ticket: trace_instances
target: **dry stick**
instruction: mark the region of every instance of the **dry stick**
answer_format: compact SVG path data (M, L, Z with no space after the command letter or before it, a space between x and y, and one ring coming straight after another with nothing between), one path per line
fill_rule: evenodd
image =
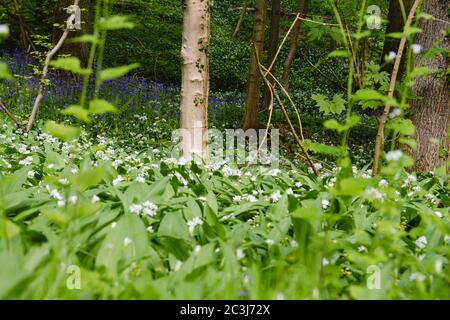
M49 65L50 61L53 57L61 48L69 33L69 29L66 28L64 32L58 42L55 46L47 55L45 61L37 96L34 103L33 108L26 127L25 131L27 132L31 130L36 119L37 114L43 95L44 87L43 82L47 77ZM78 5L79 0L74 0L74 5Z
M273 112L273 90L272 88L269 84L268 86L270 94L269 107L269 118L266 125L266 130L263 138L258 148L257 153L259 154L260 151L267 138L268 134L268 132L272 118ZM258 64L259 70L261 75L263 75L262 68L261 70L262 65L261 65L258 53L256 49L256 45L254 43L254 51L256 59ZM268 80L267 77L262 76L267 85ZM244 167L247 168L250 166L250 162Z
M284 106L278 94L274 88L273 86L273 88L275 97L280 106L281 109L287 121L297 143L300 147L306 158L309 165L313 171L316 176L318 176L318 173L313 162L312 161L310 157L301 140L297 134L294 127Z
M247 13L248 1L249 0L244 0L242 11L240 15L240 17L237 24L235 29L233 33L233 37L237 37L241 29L241 27L244 21L246 13Z
M289 125L291 130L305 157L309 165L317 177L318 173L313 162L303 144L304 140L301 121L299 116L298 111L290 97L288 93L277 79L273 75L268 69L263 66L260 62L259 57L255 49L256 57L260 73L267 86L268 86L270 91L271 97L269 109L270 111L270 115L269 120L267 126L267 130L271 120L272 114L273 98L274 94L276 98ZM282 89L282 90L291 102L292 103L297 114L300 125L301 135L301 139L297 134L288 115L280 98L275 89L275 86L271 84L269 80L267 79L267 75L270 75L273 79ZM261 148L262 144L267 137L268 131L266 130L265 136L258 150Z
M278 49L276 54L273 59L272 62L268 68L265 68L265 67L261 65L262 69L263 67L265 71L265 76L270 75L274 81L276 81L278 85L279 85L283 92L288 98L296 113L298 119L302 141L304 141L303 133L303 129L299 113L288 92L284 87L274 76L271 72L272 69L281 51L281 50L289 35L291 33L297 22L300 17L301 13L298 13L296 17L290 27L283 39Z
M286 41L289 35L293 29L297 21L300 17L300 13L299 12L296 16L296 17L290 27L282 41L270 65L267 69L269 71L273 69L274 64L277 59L279 54L280 54L281 49ZM268 76L266 75L270 72L266 72L265 75Z
M387 120L390 111L390 107L389 103L386 103L383 114L380 120L377 134L376 139L374 157L374 161L372 170L375 177L378 173L379 167L379 161L383 145L384 145L384 134L385 124ZM405 33L404 33L399 45L399 47L393 69L391 77L389 89L388 94L388 98L393 98L398 74L402 56L404 48L406 44L407 37ZM422 0L416 0L413 5L411 9L404 29L406 30L412 23L415 13L418 7Z
M271 72L267 72L268 70L263 66L262 65L263 70L265 70L266 71L280 87L283 93L288 99L290 103L296 114L300 129L300 134L302 142L304 142L303 128L299 111L298 110L289 93L281 83Z
M0 109L4 110L7 116L16 124L18 128L21 128L21 124L19 122L15 117L1 101L0 102Z

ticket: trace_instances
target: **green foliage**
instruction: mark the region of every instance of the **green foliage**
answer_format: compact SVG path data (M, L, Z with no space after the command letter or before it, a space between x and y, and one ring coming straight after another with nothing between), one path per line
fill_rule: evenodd
M324 95L318 94L313 94L312 99L316 101L316 105L318 106L320 111L324 113L324 115L334 114L338 115L342 113L345 109L345 104L346 102L341 94L335 94L332 101L328 100Z

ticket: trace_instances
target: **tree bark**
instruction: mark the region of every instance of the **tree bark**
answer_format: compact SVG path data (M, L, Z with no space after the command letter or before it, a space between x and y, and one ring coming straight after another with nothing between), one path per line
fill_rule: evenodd
M265 23L267 8L267 4L266 0L256 0L255 8L253 32L250 54L248 87L247 88L246 107L243 126L244 130L251 128L257 128L258 124L257 118L258 112L258 105L260 94L260 86L261 78L260 76L257 55L260 57L264 46L264 39Z
M66 23L69 16L66 11L66 8L73 4L73 0L59 0L53 15L53 22L58 25L53 28L52 35L52 42L55 46L61 37L66 27ZM69 34L68 39L90 33L92 29L91 23L92 19L92 11L91 0L80 0L79 6L81 10L81 30L71 31ZM80 59L82 67L86 67L89 59L90 43L72 43L66 42L61 49L59 53L73 56Z
M193 159L194 155L204 159L207 157L207 118L209 87L209 63L208 54L210 39L210 4L209 0L184 0L184 12L181 57L182 61L181 116L181 133L183 156L189 161Z
M287 90L289 81L289 74L297 49L299 40L301 36L301 20L298 20L294 26L292 38L289 52L287 57L284 63L283 74L283 85ZM302 16L307 14L309 5L309 0L299 0L298 5L298 9Z
M417 142L417 150L413 151L412 155L415 161L415 165L414 169L417 171L432 171L444 161L449 161L450 138L448 134L450 127L450 96L449 77L447 73L449 66L449 56L444 53L435 58L430 59L426 59L419 55L415 57L414 67L422 66L433 69L438 69L440 72L432 77L416 79L413 89L415 97L410 103L412 110L412 121L416 127L416 131L414 137ZM427 0L424 4L423 11L434 16L436 20L432 19L428 20L422 19L418 26L424 31L416 36L415 42L421 45L424 51L431 48L435 42L441 40L446 31L449 26L443 21L448 21L448 12L450 5L448 1L436 0ZM438 46L450 51L450 40L448 34ZM447 154L440 158L440 148L444 148ZM434 139L440 142L440 146L432 142Z
M268 64L271 65L275 59L279 44L280 25L281 9L281 0L272 0L272 11L270 27L269 43L268 54ZM266 110L269 108L270 102L270 96L271 96L269 87L266 84L264 95L263 105ZM274 83L273 78L269 76L268 80L271 85ZM275 63L272 68L268 70L270 73L274 73L273 69L275 69Z

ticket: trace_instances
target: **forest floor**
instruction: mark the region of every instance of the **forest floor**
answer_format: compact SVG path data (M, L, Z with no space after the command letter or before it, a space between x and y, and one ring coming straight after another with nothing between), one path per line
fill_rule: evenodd
M368 117L353 135L353 172L337 185L339 170L331 165L327 158L317 158L319 176L312 175L298 159L290 138L284 138L286 160L278 170L260 166L238 167L224 161L205 165L189 164L172 156L172 132L178 125L179 89L172 85L165 85L138 78L128 77L105 84L100 95L122 110L118 115L98 116L94 124L84 128L79 139L64 142L46 133L41 122L28 135L16 129L5 116L0 118L0 269L0 298L159 299L442 299L448 298L450 238L449 214L450 206L448 175L439 172L417 175L407 173L403 168L404 154L390 161L381 177L372 178L368 167L372 148L365 141L373 135L373 120ZM26 60L18 56L11 67L13 74L20 75L14 84L1 87L0 96L20 117L27 113L36 93L36 82ZM40 113L41 119L73 122L59 112L79 99L79 83L55 77L51 79ZM221 129L238 127L242 118L243 94L235 93L212 93L210 100L210 126ZM310 139L321 142L337 142L336 138L322 130L323 116L309 108L305 117L305 131Z

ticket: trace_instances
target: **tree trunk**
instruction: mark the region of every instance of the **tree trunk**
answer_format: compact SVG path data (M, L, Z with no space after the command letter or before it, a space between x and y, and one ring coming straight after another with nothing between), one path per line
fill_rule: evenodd
M281 0L272 0L272 12L271 19L269 40L268 59L268 66L272 65L276 55L278 49L279 43L280 26L281 8ZM268 109L270 104L270 91L266 84L264 95L263 105L265 109ZM268 79L272 85L274 81L273 78L269 76ZM269 71L274 73L275 64Z
M248 87L247 89L246 106L243 128L246 130L250 128L256 128L258 124L257 120L258 110L258 105L260 94L260 86L261 76L260 76L258 63L256 55L257 55L261 58L264 42L265 20L266 16L267 6L266 0L256 0L255 8L253 32L250 54Z
M52 41L54 46L58 42L66 27L66 23L69 16L66 11L66 8L73 4L73 0L59 0L53 16L54 23L58 25L53 28L52 35ZM92 29L91 23L92 19L91 0L80 0L79 5L81 12L81 30L78 30L70 32L68 39L90 33ZM87 66L89 58L90 44L88 43L71 43L67 41L60 50L59 54L66 54L79 58L83 67Z
M25 22L22 15L20 3L18 0L13 1L15 13L17 17L19 23L20 35L20 43L23 49L29 52L29 51L33 50L35 51L36 49L26 28L25 23Z
M386 34L399 32L403 32L404 24L405 23L400 4L400 0L390 0L389 5L388 22L386 30ZM394 63L386 63L385 58L391 52L397 53L400 43L400 39L385 36L384 45L380 63L382 67L381 71L384 71L391 75ZM412 5L411 0L403 0L405 11L407 15L410 10ZM407 59L402 59L399 72L400 78L404 72L404 63Z
M289 81L289 72L297 50L298 44L301 34L301 20L298 20L295 25L292 32L293 32L292 37L290 48L288 55L284 63L283 78L283 85L287 90ZM306 14L308 11L309 4L309 0L299 0L298 5L298 9L302 16Z
M209 87L209 63L208 54L210 39L210 5L209 0L184 0L184 12L181 57L182 61L181 116L181 133L183 156L189 161L193 159L194 155L206 159L207 155L207 118Z
M449 77L446 73L449 66L448 54L446 58L445 53L431 59L425 59L421 56L416 56L414 63L415 67L422 66L437 70L438 69L440 73L428 78L417 78L413 88L415 99L410 102L412 110L412 120L416 128L416 132L414 136L417 142L417 150L411 153L415 161L415 171L432 171L444 161L450 160L448 152L450 147L450 138L448 134L450 127L450 96ZM424 3L423 11L434 16L437 20L432 19L428 20L422 19L418 26L424 31L416 36L415 42L421 45L424 51L431 48L435 42L442 39L448 27L444 21L448 21L448 11L450 7L448 1L436 0L429 0ZM450 40L447 36L439 46L450 51ZM440 157L440 148L443 148L447 153L444 157ZM430 140L435 140L440 141L441 146L434 143Z

